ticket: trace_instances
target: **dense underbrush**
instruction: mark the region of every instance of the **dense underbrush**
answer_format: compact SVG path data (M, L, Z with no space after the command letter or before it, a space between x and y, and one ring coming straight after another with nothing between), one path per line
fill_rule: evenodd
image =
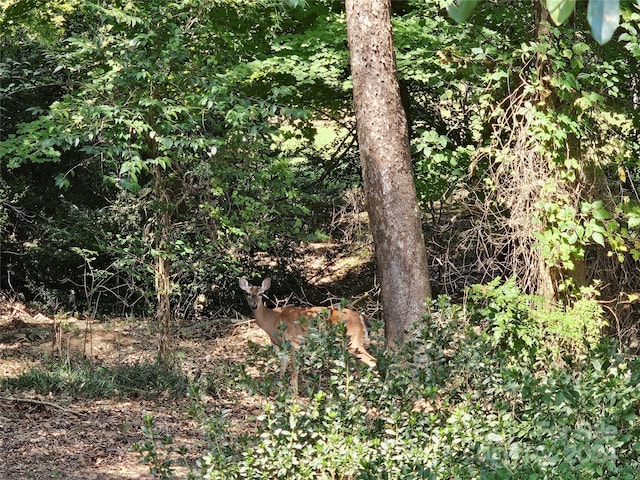
M598 302L586 300L564 309L542 305L538 299L522 295L511 280L473 289L464 308L441 297L433 303L431 312L414 331L410 342L390 356L378 351L379 365L375 372L356 363L345 351L344 331L314 331L299 358L305 382L301 398L293 398L285 386L276 382L247 382L245 388L260 388L273 399L265 407L256 433L239 439L226 429L224 410L202 419L211 433L211 449L190 472L193 478L220 479L598 479L635 479L640 471L640 385L640 361L619 351L609 339L597 337L606 323ZM161 475L171 476L170 468ZM259 354L255 361L265 361Z
M375 330L370 351L379 358L376 369L366 368L345 351L347 337L343 329L314 328L298 356L301 382L299 396L294 398L286 382L277 376L280 354L270 347L253 346L250 365L191 378L174 371L144 365L87 372L71 365L57 367L46 374L36 371L4 383L5 388L95 396L134 395L138 392L171 391L173 395L191 398L188 414L199 421L206 433L207 454L195 456L174 446L170 437L158 429L151 414L143 418L144 441L134 445L157 478L261 479L636 479L640 470L640 361L601 335L605 324L603 312L596 300L581 300L566 308L553 307L520 292L513 282L496 282L471 289L464 305L452 304L446 296L434 300L424 321L415 327L407 343L392 353L385 352ZM224 383L226 390L267 399L261 414L242 434L225 406L214 409L202 400L215 394Z

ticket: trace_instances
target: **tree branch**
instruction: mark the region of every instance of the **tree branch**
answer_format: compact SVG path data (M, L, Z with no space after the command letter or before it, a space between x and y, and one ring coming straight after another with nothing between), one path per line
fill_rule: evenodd
M21 398L9 397L0 396L0 401L14 402L27 403L39 405L43 405L53 407L62 411L66 413L70 413L79 416L85 415L85 413L77 411L78 410L68 409L56 404L50 402L31 399L25 399Z

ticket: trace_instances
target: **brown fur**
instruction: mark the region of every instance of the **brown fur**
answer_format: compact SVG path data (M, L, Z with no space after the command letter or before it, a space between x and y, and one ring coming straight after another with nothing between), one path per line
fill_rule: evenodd
M368 353L365 348L368 341L368 334L364 317L356 311L344 308L310 307L296 307L290 306L270 309L265 306L262 299L263 294L271 285L271 278L266 278L260 287L249 285L245 278L240 278L239 282L240 288L247 294L247 300L259 327L267 333L274 344L278 345L282 344L282 334L291 344L294 350L302 344L308 334L310 319L317 318L323 318L333 325L341 322L345 324L347 334L350 340L349 351L361 361L370 367L376 367L376 359ZM297 367L292 360L292 386L297 392ZM282 367L281 374L286 370L287 360L285 356ZM284 331L279 327L284 323Z

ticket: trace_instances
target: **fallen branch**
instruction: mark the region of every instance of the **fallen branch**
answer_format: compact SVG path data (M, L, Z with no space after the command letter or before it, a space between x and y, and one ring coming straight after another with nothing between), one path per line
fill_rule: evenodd
M85 413L77 411L72 409L68 409L56 404L50 402L31 399L18 398L14 397L8 397L0 396L0 401L14 402L25 403L48 406L53 407L62 411L66 413L70 413L79 416L85 415Z

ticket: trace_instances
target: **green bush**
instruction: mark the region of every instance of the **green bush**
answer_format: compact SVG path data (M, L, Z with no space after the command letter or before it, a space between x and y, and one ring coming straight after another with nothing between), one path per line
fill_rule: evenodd
M491 338L493 345L515 360L522 361L525 357L542 367L547 368L553 363L560 367L564 362L572 363L579 361L598 346L607 323L601 305L590 295L586 295L567 306L555 305L541 297L523 294L513 278L501 283L502 279L498 278L486 285L476 285L470 289L470 298L473 304L472 317L475 322L484 327Z
M509 287L499 294L495 287L487 290L484 302L476 291L474 301L465 307L450 304L444 296L434 301L431 314L413 330L410 341L399 351L385 356L371 348L379 361L375 373L357 363L344 350L344 331L314 329L300 355L302 397L293 399L286 387L274 390L259 419L258 430L239 438L227 428L223 410L204 420L212 447L190 470L191 478L218 479L559 479L635 479L640 468L640 423L636 413L640 404L640 361L618 353L613 346L604 341L583 350L581 361L572 364L548 362L543 369L539 357L548 341L538 335L559 323L551 317L542 323L543 311L525 307L534 305ZM532 343L522 339L514 320L526 325L543 324L531 330ZM495 335L496 318L505 316L509 310L509 328L499 337ZM534 354L522 354L535 344ZM165 447L159 442L151 449ZM165 458L154 454L147 458Z

